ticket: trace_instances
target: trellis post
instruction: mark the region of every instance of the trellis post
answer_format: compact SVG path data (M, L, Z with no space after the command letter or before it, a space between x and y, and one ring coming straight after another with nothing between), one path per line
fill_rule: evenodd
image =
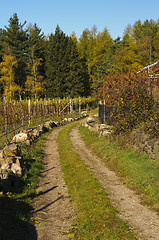
M13 132L15 136L15 101L13 99Z
M81 112L81 99L79 97L79 115Z
M28 101L28 113L29 117L28 115L29 119L29 127L30 129L31 119L31 109L30 98Z
M4 95L4 106L5 120L5 124L6 138L6 139L7 146L9 142L8 138L8 134L7 123L7 116L6 103L6 99Z
M105 99L104 101L104 125L105 123Z
M21 94L20 96L20 102L21 116L22 120L21 124L22 128L22 132L24 130L23 117L23 110L22 103Z

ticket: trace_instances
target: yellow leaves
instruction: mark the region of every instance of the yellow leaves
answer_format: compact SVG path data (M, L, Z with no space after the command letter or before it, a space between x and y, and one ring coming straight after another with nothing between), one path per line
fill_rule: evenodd
M30 76L27 76L27 80L25 86L26 84L26 90L27 90L31 93L32 97L37 98L38 96L39 95L43 93L45 89L44 86L45 88L45 81L44 83L43 78L39 73L39 65L40 67L42 63L42 59L40 58L36 58L38 59L34 59L34 62L32 66L30 66L31 70L31 72Z
M14 68L17 67L17 63L18 64L16 59L11 53L9 54L4 54L2 59L3 59L1 63L0 64L0 70L2 77L1 75L0 81L3 85L4 91L4 95L6 96L6 100L13 99L14 95L16 91L20 91L21 90L20 86L19 86L14 82L15 78L14 73Z

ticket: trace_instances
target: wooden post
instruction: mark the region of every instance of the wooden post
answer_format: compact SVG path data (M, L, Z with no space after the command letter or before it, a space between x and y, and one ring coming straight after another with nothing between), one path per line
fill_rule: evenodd
M59 100L59 118L60 116L61 108L60 103L61 105L60 97Z
M58 120L58 101L56 101L56 106L57 118L57 122Z
M29 123L29 127L30 129L31 119L31 111L30 98L28 101L28 117Z
M7 122L7 115L6 104L6 100L4 95L4 106L5 120L5 124L6 138L6 142L8 146L9 140L8 139L8 135Z
M81 114L81 99L79 97L79 114Z
M67 118L69 118L69 101L67 97Z
M13 99L13 133L15 137L15 101Z
M104 125L105 123L105 99L104 101L104 108L103 115L104 113L103 119Z
M64 118L64 103L62 102L63 114L63 120Z
M22 131L24 130L23 117L23 110L22 103L21 94L20 97L20 105L21 113L21 117L22 121L21 119L22 123L21 121Z

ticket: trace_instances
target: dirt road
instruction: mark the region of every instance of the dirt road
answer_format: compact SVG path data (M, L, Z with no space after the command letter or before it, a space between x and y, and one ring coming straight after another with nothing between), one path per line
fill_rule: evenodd
M34 204L35 211L34 214L35 224L38 237L36 238L39 240L67 240L68 238L69 228L74 220L75 214L74 207L67 197L67 188L63 179L63 175L59 161L58 146L56 140L61 129L57 127L49 136L46 142L44 162L45 166L39 185L39 194L36 198ZM159 240L159 216L147 207L142 205L138 196L132 191L128 189L125 185L121 183L119 179L114 172L109 170L101 161L98 157L89 150L87 148L81 139L78 130L78 126L71 131L70 137L76 151L80 154L81 158L90 168L106 190L110 197L114 206L119 209L120 215L119 215L122 219L126 220L134 231L138 240Z
M62 128L57 128L50 134L46 142L45 147L44 165L45 167L42 173L40 182L38 190L39 194L36 198L34 204L34 214L33 216L36 228L37 234L37 240L64 240L68 239L69 228L73 222L74 216L74 210L72 205L67 197L67 188L63 178L63 174L60 165L59 161L58 146L56 140L59 132Z
M132 191L125 186L116 175L114 172L109 170L104 163L102 163L100 159L94 154L89 150L86 147L84 143L81 139L78 130L78 126L72 130L71 135L71 139L75 149L79 153L81 157L86 163L94 173L96 177L101 183L108 193L111 199L113 204L120 212L120 218L121 218L127 221L134 231L138 239L151 240L151 239L155 240L159 240L159 217L156 213L152 211L147 207L142 205L138 196Z

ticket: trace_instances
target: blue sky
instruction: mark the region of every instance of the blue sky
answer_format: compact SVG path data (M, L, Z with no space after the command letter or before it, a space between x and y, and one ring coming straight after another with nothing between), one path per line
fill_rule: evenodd
M152 19L156 21L159 17L159 0L130 0L132 1L124 0L57 0L1 0L0 9L0 28L4 28L5 24L7 27L9 18L14 15L12 13L17 13L20 21L22 23L26 20L28 25L30 23L34 24L35 23L41 28L45 35L52 33L53 34L58 23L62 31L69 35L74 31L79 38L82 33L85 28L91 29L95 24L97 27L98 31L102 31L106 27L113 39L117 38L118 36L122 37L125 27L129 24L133 25L137 20L143 21Z

